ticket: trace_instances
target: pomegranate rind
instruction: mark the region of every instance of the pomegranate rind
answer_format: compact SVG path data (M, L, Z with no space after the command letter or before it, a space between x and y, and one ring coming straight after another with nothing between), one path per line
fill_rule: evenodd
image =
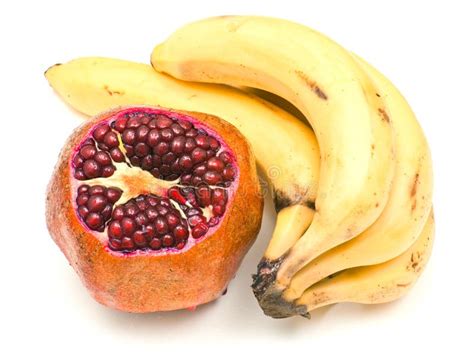
M47 190L46 215L47 227L52 237L93 297L100 303L112 308L124 311L141 313L182 309L207 303L221 296L240 265L243 258L255 240L260 229L263 210L263 199L257 174L255 159L250 147L243 135L233 126L215 116L199 113L158 108L164 110L192 117L216 132L225 142L234 153L240 176L238 182L234 184L235 191L233 200L229 202L228 209L215 232L182 253L174 254L148 254L124 255L112 253L96 235L86 230L78 218L71 197L71 170L69 163L76 146L86 137L92 126L129 107L119 107L100 114L78 127L68 139L61 152Z

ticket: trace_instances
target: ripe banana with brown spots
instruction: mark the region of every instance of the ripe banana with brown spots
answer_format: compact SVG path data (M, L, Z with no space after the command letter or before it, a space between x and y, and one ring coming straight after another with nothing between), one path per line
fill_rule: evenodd
M284 293L285 300L292 301L300 297L306 289L320 280L339 271L354 267L382 263L399 255L409 248L416 240L422 229L431 209L433 186L433 175L431 158L428 144L421 128L413 112L405 99L390 81L366 62L357 57L357 61L373 81L391 117L395 138L395 147L397 152L395 176L388 203L377 221L362 233L353 239L328 251L312 261L296 274L292 279L288 288Z
M350 302L368 304L386 303L403 297L413 286L425 268L431 254L434 240L434 234L435 224L432 212L426 221L421 233L413 245L402 254L386 262L370 266L358 267L345 270L330 278L325 279L315 284L304 292L300 298L295 303L303 313L326 305L343 302Z
M321 254L357 236L377 220L387 203L394 173L395 155L390 115L370 78L348 52L327 37L309 28L284 20L263 17L231 16L207 19L184 26L153 51L151 60L155 69L186 81L218 83L262 89L282 97L297 107L312 125L320 145L321 167L316 199L316 208L312 222L299 239L272 239L254 277L254 292L265 313L274 317L286 316L301 313L281 295L296 273Z
M274 239L283 241L295 239L300 236L310 223L314 214L314 205L319 172L319 148L314 133L297 119L274 105L259 98L230 87L180 81L168 76L158 73L149 65L108 58L89 57L76 59L67 63L54 65L47 70L45 75L50 84L63 100L75 109L87 115L97 114L113 107L134 104L158 105L163 107L201 112L216 115L237 127L251 144L261 170L265 175L273 192L275 206L277 211L277 221L274 233Z

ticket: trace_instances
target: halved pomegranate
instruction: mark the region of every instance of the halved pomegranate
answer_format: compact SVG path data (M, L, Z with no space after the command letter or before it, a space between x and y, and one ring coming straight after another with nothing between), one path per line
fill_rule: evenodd
M236 128L214 116L152 107L131 107L115 109L98 116L76 129L63 148L48 188L47 207L47 222L50 233L95 299L101 303L117 309L133 312L147 312L191 308L215 299L223 293L257 235L260 228L263 204L253 155L246 141Z

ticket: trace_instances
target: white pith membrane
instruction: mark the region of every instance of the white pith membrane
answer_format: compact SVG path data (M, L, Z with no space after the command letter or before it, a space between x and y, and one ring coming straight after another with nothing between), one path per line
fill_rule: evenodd
M74 151L70 160L72 200L78 218L85 229L102 241L110 253L122 255L182 253L209 236L218 228L233 199L239 180L239 174L234 153L217 133L201 122L189 116L163 110L144 107L134 107L119 111L91 127L88 133Z

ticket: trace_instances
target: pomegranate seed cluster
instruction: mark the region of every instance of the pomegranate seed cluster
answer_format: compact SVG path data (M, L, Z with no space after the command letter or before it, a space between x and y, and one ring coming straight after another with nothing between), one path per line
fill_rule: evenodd
M128 201L124 204L116 207L113 211L111 220L107 228L107 232L110 240L108 245L115 250L125 250L144 249L148 248L156 250L166 247L174 247L181 250L184 246L189 236L188 225L186 219L182 218L179 211L173 206L168 198L162 198L151 194L149 195L141 195Z
M197 239L205 236L210 227L217 225L225 212L228 199L228 189L234 180L236 173L232 156L229 151L222 150L222 145L216 138L187 120L175 119L159 113L141 112L131 112L119 116L96 126L91 134L79 147L72 159L73 175L76 180L85 181L112 176L117 171L116 163L126 163L130 168L137 167L148 172L156 178L176 183L162 196L151 194L142 194L116 205L122 195L122 190L115 187L82 184L78 186L76 201L78 215L89 229L99 232L107 231L109 247L114 250L128 252L139 250L158 250L166 248L183 249L190 237Z

